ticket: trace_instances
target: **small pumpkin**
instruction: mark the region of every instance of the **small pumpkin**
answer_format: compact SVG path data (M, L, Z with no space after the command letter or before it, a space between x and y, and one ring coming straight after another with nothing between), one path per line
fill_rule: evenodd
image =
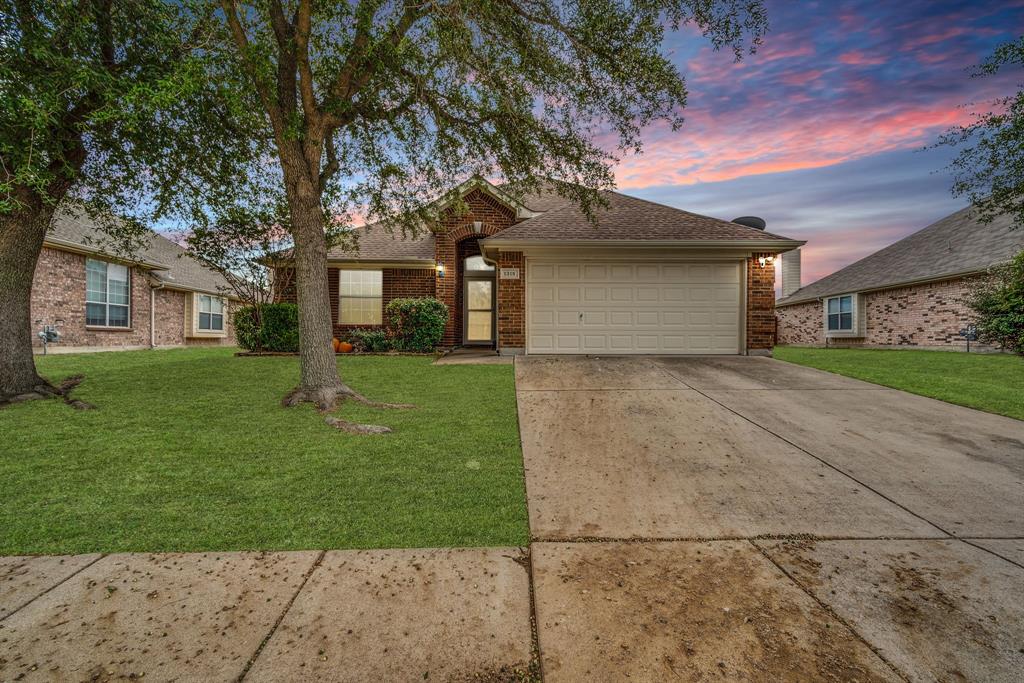
M355 347L350 343L346 341L344 342L339 342L337 350L341 353L351 353Z
M336 337L332 339L332 347L335 353L341 352L341 346L342 342Z

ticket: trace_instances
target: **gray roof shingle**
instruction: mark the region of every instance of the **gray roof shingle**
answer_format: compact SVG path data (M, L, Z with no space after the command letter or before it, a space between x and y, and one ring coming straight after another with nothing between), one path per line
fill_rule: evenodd
M578 205L570 202L513 226L490 239L499 240L535 241L544 240L666 240L701 241L736 240L757 242L787 240L788 238L723 220L697 214L615 192L601 192L609 205L595 210L596 223L591 223Z
M331 248L328 253L328 259L342 261L393 261L416 260L433 260L435 256L435 239L433 233L425 230L415 237L403 235L400 229L390 231L380 222L355 228L354 233L356 249L348 245L338 245Z
M153 232L146 236L143 246L130 258L151 266L158 266L162 269L152 271L152 275L158 280L171 287L213 293L223 293L229 289L227 281L219 274L196 261L182 247L157 233ZM56 213L47 237L56 239L50 241L59 247L61 242L79 246L89 252L117 257L125 256L111 246L110 241L93 221L83 213L64 207Z
M936 222L921 230L850 265L800 289L776 303L781 306L805 302L832 295L879 289L915 282L984 271L991 266L1008 260L1024 248L1024 227L1014 229L1010 215L999 216L988 225L979 221L970 206Z

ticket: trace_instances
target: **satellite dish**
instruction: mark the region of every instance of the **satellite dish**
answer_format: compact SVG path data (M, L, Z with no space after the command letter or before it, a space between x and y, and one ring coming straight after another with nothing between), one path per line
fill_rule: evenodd
M760 217L754 216L744 216L733 219L732 222L741 225L763 231L766 227L766 221Z

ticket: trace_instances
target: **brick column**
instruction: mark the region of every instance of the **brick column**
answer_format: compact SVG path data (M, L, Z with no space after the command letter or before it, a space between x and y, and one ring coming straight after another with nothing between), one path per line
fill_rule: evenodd
M500 272L497 280L498 322L498 339L499 351L525 350L525 279L526 275L525 260L521 252L500 252L497 262L500 268L518 268L520 275L520 279L500 279Z
M763 352L771 350L775 342L775 295L774 290L775 270L772 264L761 267L758 258L775 255L770 253L759 253L754 255L747 261L747 284L746 343L747 351Z

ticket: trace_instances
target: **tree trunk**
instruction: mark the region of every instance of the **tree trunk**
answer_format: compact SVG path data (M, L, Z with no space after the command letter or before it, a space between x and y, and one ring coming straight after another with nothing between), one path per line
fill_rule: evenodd
M33 393L55 393L50 385L37 374L32 349L31 293L33 277L44 239L54 212L54 206L35 197L25 202L22 209L0 216L0 400Z
M317 197L305 197L300 193L294 193L289 204L295 247L295 283L298 306L301 373L299 389L306 397L324 408L333 405L334 401L326 398L337 394L344 386L338 374L336 358L331 344L333 333L327 271L327 248L324 230L324 216Z

